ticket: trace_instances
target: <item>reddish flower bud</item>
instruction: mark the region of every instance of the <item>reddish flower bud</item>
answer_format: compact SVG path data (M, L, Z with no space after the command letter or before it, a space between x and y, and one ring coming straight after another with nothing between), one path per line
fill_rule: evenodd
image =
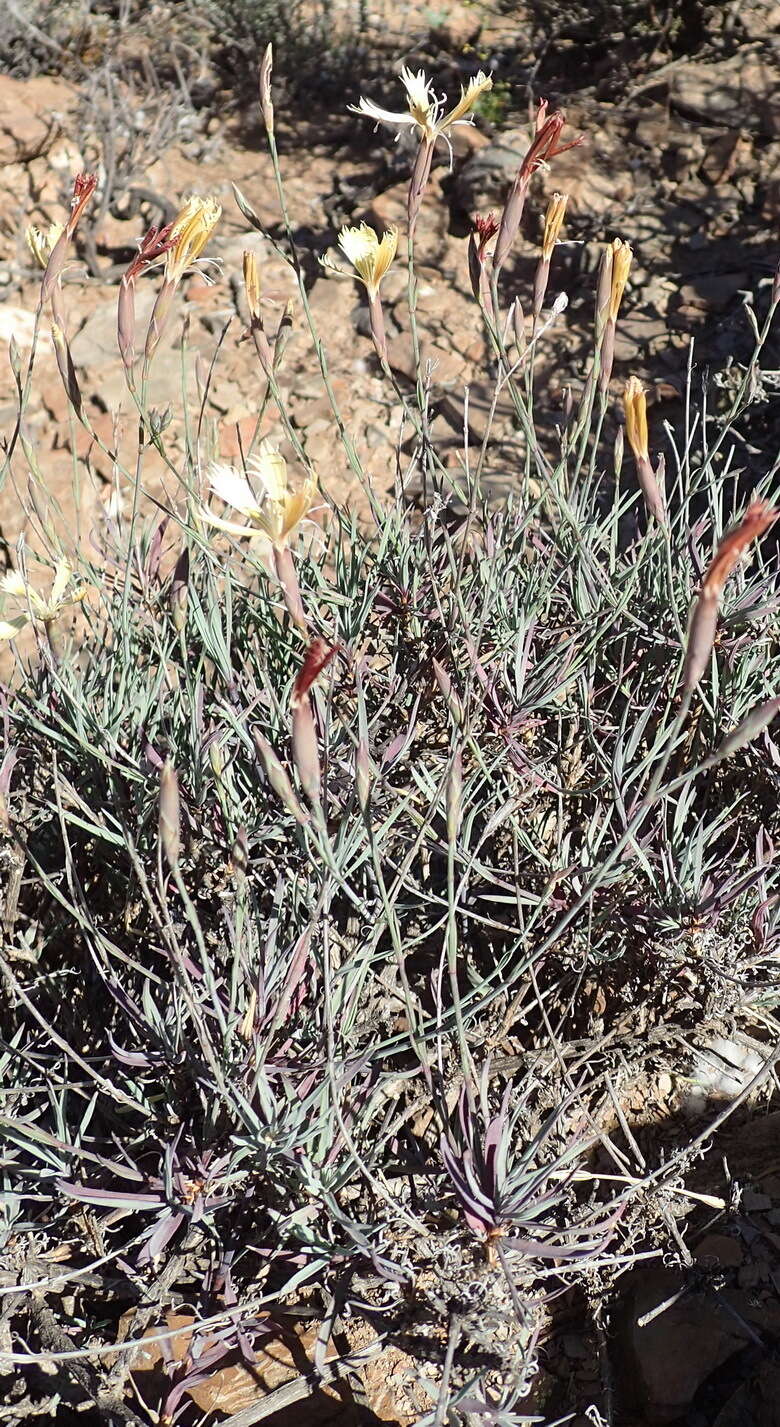
M292 700L292 708L298 707L306 696L321 672L326 667L337 651L337 646L328 644L324 639L317 637L311 641L306 653L303 664L295 683Z
M727 579L736 567L742 555L750 543L766 531L774 522L780 513L765 500L758 500L751 503L741 521L722 538L714 557L702 578L702 591L719 599Z
M84 209L95 190L97 182L96 176L89 174L79 174L75 180L69 215L64 228L52 249L42 281L41 301L45 303L50 297L53 289L60 277L65 264L68 247Z
M684 673L684 687L687 692L693 692L705 671L714 645L719 609L719 603L726 581L735 568L748 545L768 529L780 513L764 499L752 502L741 521L723 537L702 579L701 590L694 604L690 621Z

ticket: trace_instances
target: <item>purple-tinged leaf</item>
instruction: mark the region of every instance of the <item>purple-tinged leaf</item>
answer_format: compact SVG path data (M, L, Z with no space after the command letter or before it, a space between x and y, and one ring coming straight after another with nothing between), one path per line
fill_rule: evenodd
M148 764L158 772L163 768L165 760L148 740L145 739L143 747L143 756L146 760Z
M186 1219L185 1213L179 1211L168 1210L162 1217L138 1255L138 1266L151 1262L162 1253Z
M409 723L404 731L391 740L382 753L380 766L383 772L387 771L397 763L413 740L417 730L417 714L420 700L417 698Z
M14 768L19 756L17 750L12 747L7 750L0 766L0 825L4 826L6 830L10 830L9 800L11 779Z
M727 757L745 747L767 729L780 710L780 698L774 698L757 705L721 743L714 756L718 759Z
M107 1037L114 1057L121 1063L134 1068L149 1069L153 1062L146 1053L140 1052L130 1052L125 1050L118 1045L109 1031ZM163 1058L159 1057L156 1063L160 1063Z
M164 537L169 523L170 517L166 514L157 527L150 543L146 561L146 576L150 583L154 583L158 580Z
M165 1202L162 1194L124 1192L117 1190L105 1190L81 1185L57 1178L55 1185L62 1194L77 1201L136 1211L144 1209L159 1209Z

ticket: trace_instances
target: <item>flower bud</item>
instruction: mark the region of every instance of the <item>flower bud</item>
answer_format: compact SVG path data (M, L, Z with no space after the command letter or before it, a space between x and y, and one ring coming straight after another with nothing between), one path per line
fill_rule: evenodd
M256 255L248 250L243 252L243 274L245 291L251 324L260 320L260 282Z
M256 731L253 738L261 758L269 784L286 809L300 825L306 825L309 821L293 789L288 775L267 740Z
M273 51L272 44L268 43L261 64L259 81L261 110L265 126L269 137L274 137L274 113L271 86L271 81L273 61Z
M169 867L173 869L178 865L180 849L180 802L178 778L171 760L166 758L160 774L158 817L158 829L161 848Z
M294 705L292 712L292 748L294 765L301 785L309 801L315 806L319 806L321 799L321 786L322 778L317 731L310 696L306 695Z

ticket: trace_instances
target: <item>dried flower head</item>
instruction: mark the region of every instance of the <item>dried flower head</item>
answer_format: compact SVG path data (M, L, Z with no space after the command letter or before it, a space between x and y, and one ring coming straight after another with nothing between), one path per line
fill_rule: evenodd
M38 267L45 271L48 264L51 253L56 243L64 231L64 225L53 221L45 231L32 224L27 229L25 235L27 244Z
M52 246L47 261L41 287L41 304L48 302L61 277L66 262L68 247L85 207L95 191L97 180L95 175L82 173L77 176L74 182L69 215Z
M41 283L40 298L41 304L48 303L63 274L63 269L66 264L68 245L76 230L77 224L97 186L97 178L92 174L78 174L73 185L73 196L70 201L70 212L64 225L51 247Z
M624 403L626 427L626 435L635 458L649 460L648 443L648 430L645 392L637 377L633 376L628 379L624 394Z
M138 278L147 268L163 256L169 249L174 241L173 232L173 223L160 227L154 225L149 228L139 244L137 253L129 265L123 277L122 282L131 282Z
M488 256L487 247L498 231L498 222L492 213L486 216L476 215L473 221L468 243L468 266L472 290L477 301L483 303L487 311L492 311L490 287L486 265Z
M259 84L261 109L268 134L273 138L274 130L274 113L271 86L271 82L273 63L273 49L272 44L268 43L261 63Z
M340 247L366 288L370 297L374 297L378 294L381 281L386 274L396 255L398 234L395 228L388 229L380 240L375 230L364 222L358 227L344 227L339 234Z
M550 200L545 218L542 248L543 259L549 261L552 256L556 244L564 221L569 195L555 192Z
M257 532L263 534L276 549L286 546L313 507L317 492L317 482L312 476L306 479L299 491L293 492L288 487L286 462L277 450L264 440L257 453L247 461L247 470L263 489L256 495L246 474L232 466L215 463L209 468L209 479L212 490L227 504L232 506L251 522L249 526L215 517L205 506L200 513L213 526L236 536L250 535Z
M71 201L70 212L65 226L69 237L72 237L74 231L90 198L94 193L97 186L97 176L93 174L81 173L75 179Z
M564 144L559 143L561 133L566 121L564 111L558 110L547 117L547 100L542 100L539 104L534 127L534 135L518 170L504 206L493 262L495 270L499 271L506 260L519 228L526 198L534 175L540 167L545 166L556 156L585 142L583 134Z
M30 620L38 620L46 626L56 620L65 608L81 600L88 590L85 585L69 590L73 573L68 560L62 559L57 563L50 592L47 597L35 589L21 571L10 571L0 581L0 593L22 603L26 607L9 620L0 620L0 640L12 640Z
M631 265L633 254L629 245L618 238L604 249L600 269L596 305L596 341L598 349L600 369L598 383L602 401L606 401L614 360L617 316Z
M415 73L405 66L401 71L400 78L406 92L407 110L398 112L386 110L367 98L361 98L357 106L349 106L351 111L373 119L376 123L389 125L399 131L406 126L418 128L421 141L433 143L455 125L472 122L471 111L481 94L489 91L493 84L492 77L481 71L462 88L459 101L449 110L445 109L446 99L435 97L432 83L422 70Z
M117 339L128 381L132 389L135 354L135 285L138 278L149 266L157 261L169 250L172 240L172 224L161 227L151 226L140 243L138 251L123 275L120 284L117 313Z
M330 644L321 637L315 637L310 643L306 651L303 664L294 684L292 699L292 707L298 706L307 695L320 674L337 652L337 646Z
M165 277L167 282L178 284L186 271L195 263L202 253L221 215L222 209L213 197L203 199L193 195L187 200L172 224L170 235L170 244L165 255Z
M540 101L535 123L535 132L534 137L523 159L518 175L520 179L530 179L539 168L547 164L555 157L575 147L581 146L585 141L585 135L580 135L564 144L558 143L566 120L565 111L557 110L547 117L547 100Z
M487 245L498 232L499 224L493 213L484 216L476 214L472 222L472 230L475 241L477 254L480 262L484 262L487 255Z
M650 461L646 400L644 389L638 379L632 375L627 384L624 393L624 402L626 433L634 458L637 477L649 516L653 516L660 525L666 525L666 504L663 486L663 458L659 459L655 472Z

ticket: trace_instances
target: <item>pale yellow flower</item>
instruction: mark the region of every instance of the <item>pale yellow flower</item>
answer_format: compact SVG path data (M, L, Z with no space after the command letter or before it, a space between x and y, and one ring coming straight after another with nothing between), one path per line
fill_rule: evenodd
M27 228L25 235L28 246L38 267L45 271L51 252L64 230L64 225L53 221L45 231L32 224Z
M308 477L298 491L289 490L286 461L268 442L262 442L257 454L250 457L246 467L261 489L257 495L246 474L231 465L213 463L208 472L210 486L218 497L246 517L250 524L244 525L215 516L204 506L200 512L209 524L234 536L262 534L278 549L287 545L301 523L312 509L317 493L317 481L312 477Z
M376 297L382 280L396 256L398 234L395 228L388 229L380 240L375 230L364 222L358 227L344 227L339 234L339 245L366 288L370 297Z
M407 110L398 112L386 110L369 99L361 98L356 106L349 105L350 110L397 129L410 125L420 130L420 139L433 143L455 125L471 121L470 112L480 96L492 88L492 77L481 71L471 79L466 87L462 87L460 100L449 110L445 110L445 99L436 97L431 82L422 70L415 73L405 66L401 71L400 78L407 95Z
M178 283L188 268L192 266L200 256L222 213L221 207L213 197L203 199L192 195L185 203L175 220L171 231L172 245L165 254L165 277L168 282Z
M645 392L637 377L631 376L628 381L624 393L624 400L626 435L636 460L649 460L648 441L648 430Z
M550 201L545 218L542 248L543 257L546 261L550 260L559 236L564 219L569 195L555 192Z
M629 273L633 256L633 251L628 243L616 238L612 244L612 272L608 314L612 321L616 321L623 293Z
M30 620L38 620L47 625L57 618L66 607L82 599L88 589L84 585L68 591L72 576L72 570L67 560L61 559L55 568L53 582L47 598L34 588L20 571L9 571L0 581L0 593L24 604L25 608L9 620L0 620L0 640L12 640Z

